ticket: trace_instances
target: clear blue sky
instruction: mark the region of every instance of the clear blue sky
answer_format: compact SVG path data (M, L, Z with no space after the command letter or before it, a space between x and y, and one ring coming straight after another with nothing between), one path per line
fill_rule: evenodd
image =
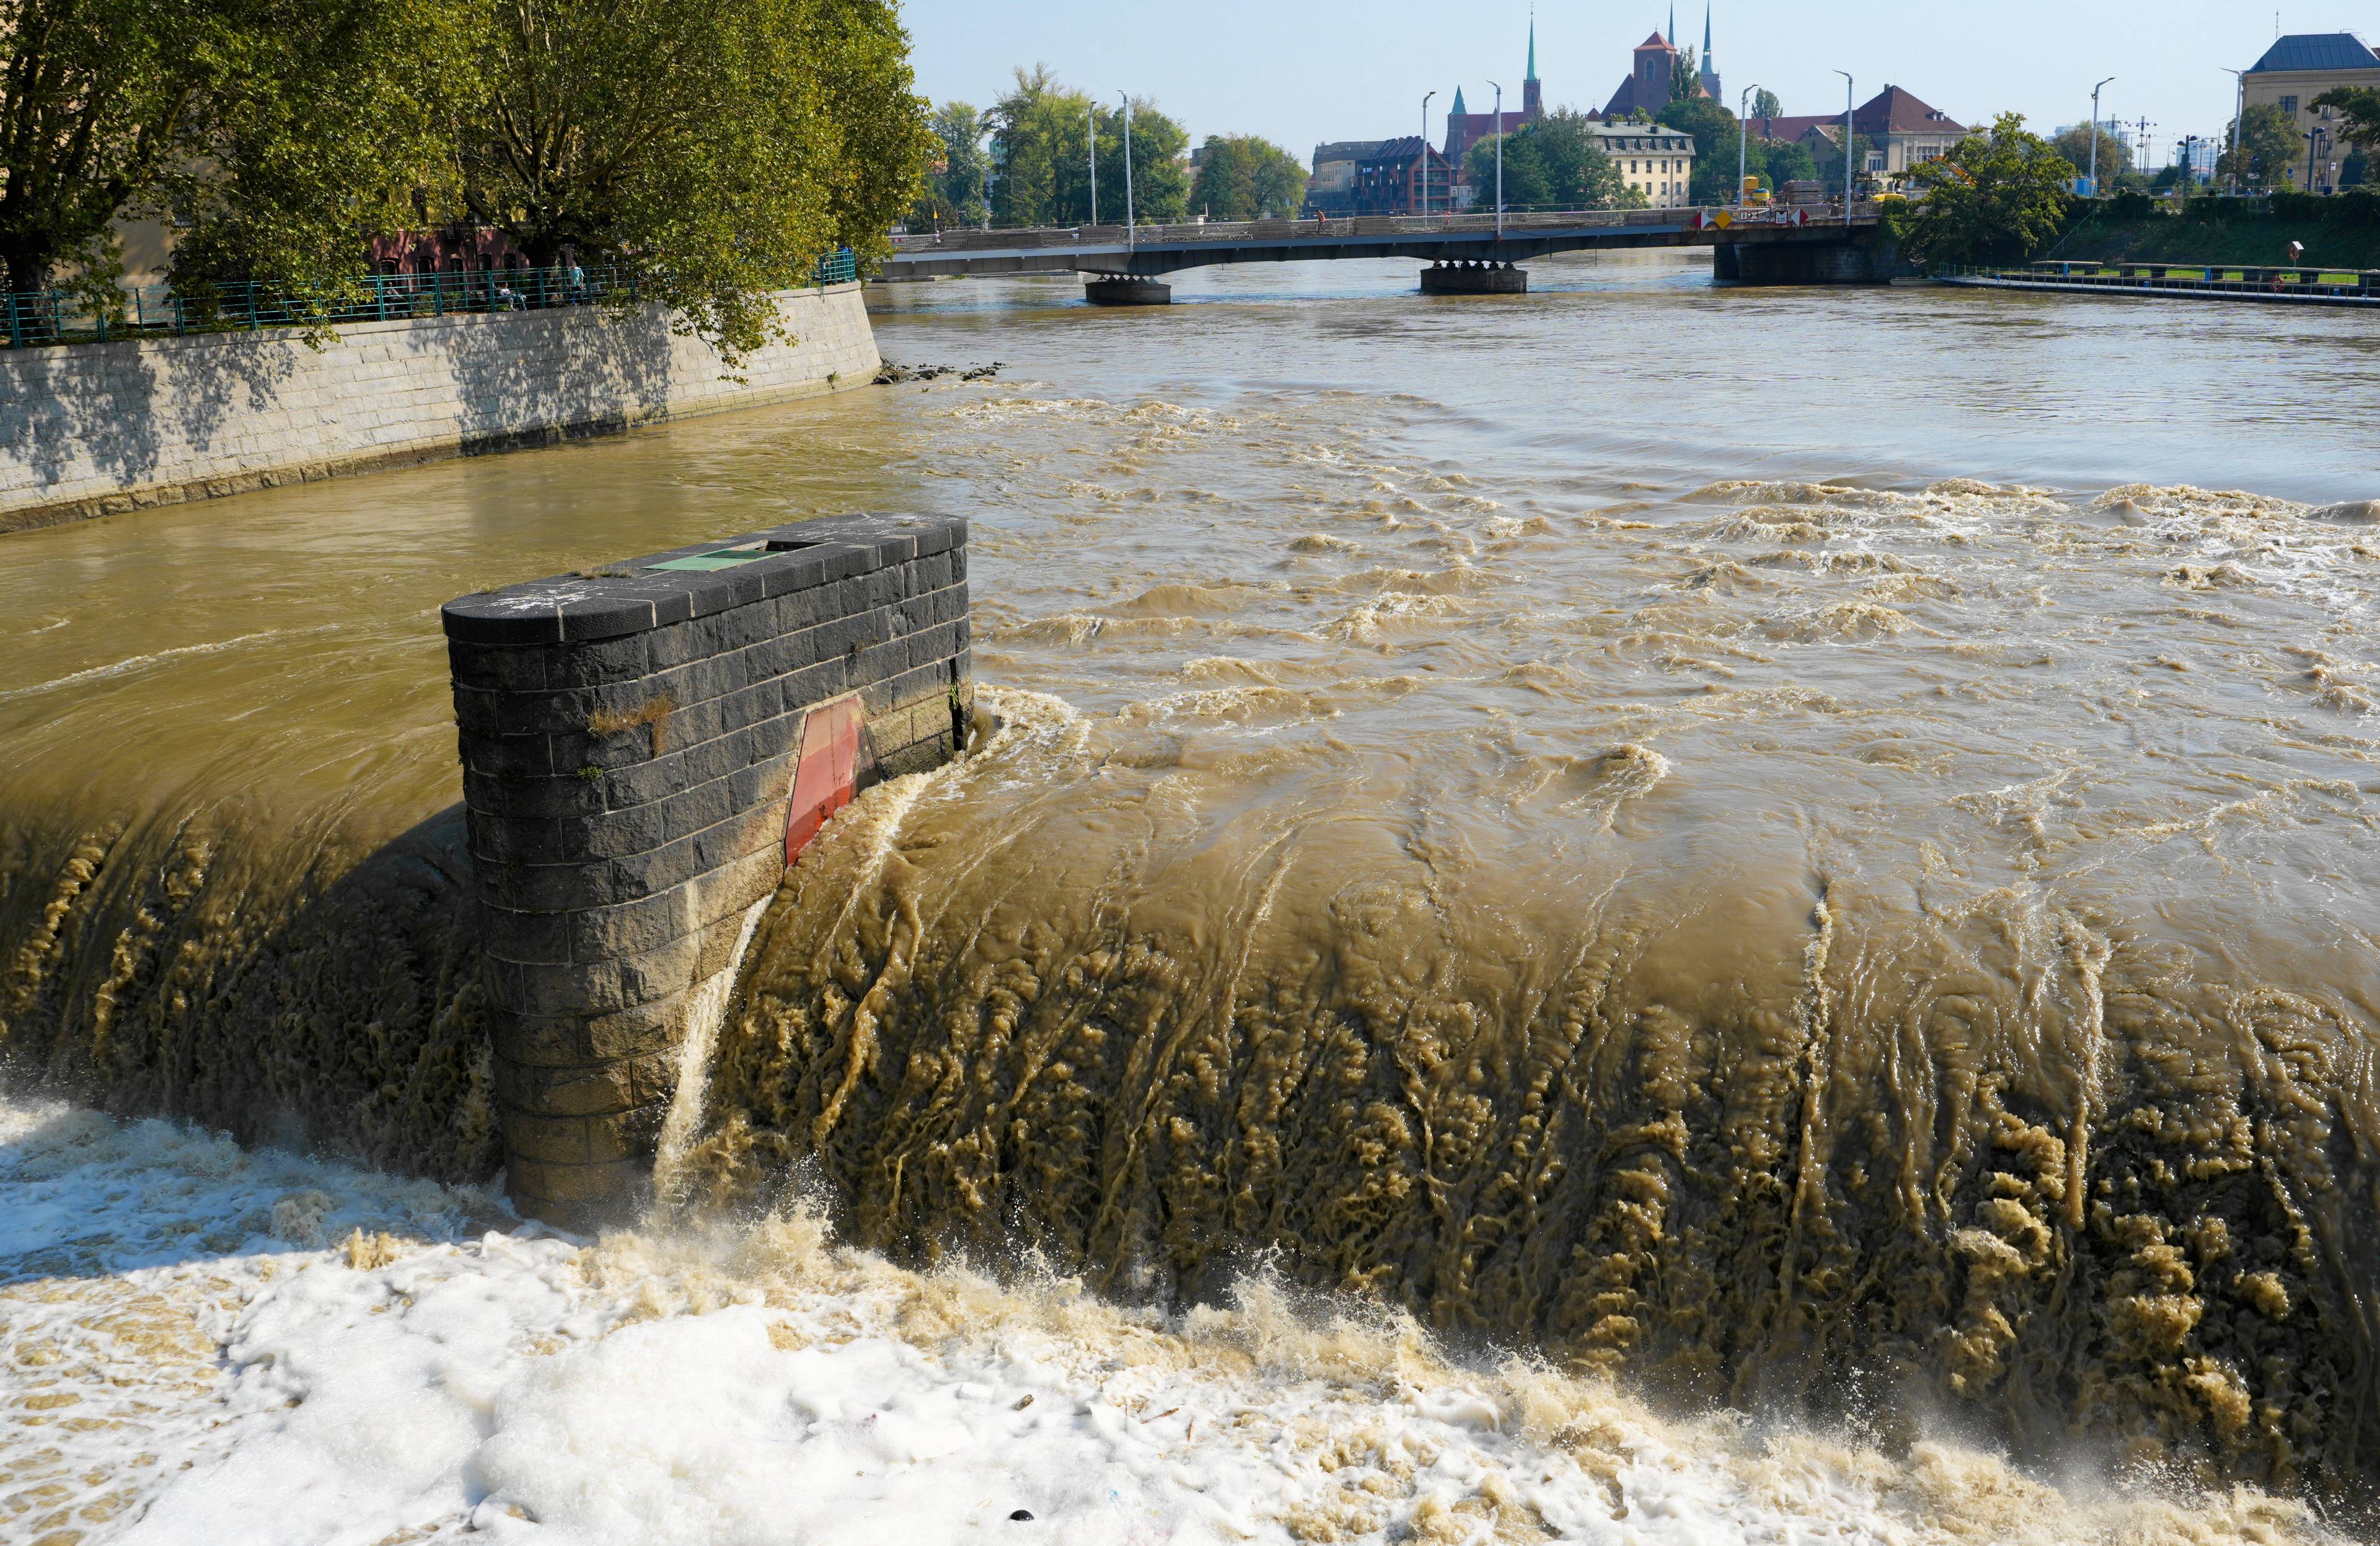
M1121 88L1152 99L1199 139L1209 133L1257 132L1305 157L1317 141L1414 133L1423 92L1435 89L1430 134L1443 138L1443 114L1460 84L1473 111L1487 112L1498 79L1516 107L1530 12L1526 0L1205 0L1196 4L1137 5L1119 0L903 0L923 93L988 104L1018 64L1047 63L1068 83L1111 97ZM1774 88L1791 115L1841 110L1843 68L1855 74L1861 101L1895 83L1968 124L2013 108L2043 130L2087 117L2092 82L2113 74L2101 111L2131 121L2148 116L2156 163L2180 133L2218 134L2230 116L2234 87L2221 68L2251 66L2276 34L2271 0L2171 0L2118 5L2100 0L1722 0L1714 6L1715 54L1730 99L1752 82ZM1549 105L1600 106L1628 71L1631 49L1668 20L1668 0L1549 0L1537 8L1538 65ZM2286 31L2355 30L2380 43L2380 0L2283 0L2278 16ZM1700 44L1704 6L1699 0L1677 12L1683 41Z

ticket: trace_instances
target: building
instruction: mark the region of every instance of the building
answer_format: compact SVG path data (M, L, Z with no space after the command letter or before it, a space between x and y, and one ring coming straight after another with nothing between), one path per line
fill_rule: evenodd
M1493 108L1488 113L1468 113L1462 88L1458 85L1447 123L1444 155L1457 169L1463 167L1470 146L1493 136L1516 132L1520 127L1543 116L1542 85L1537 74L1533 18L1530 24L1526 70L1522 85L1522 100L1518 111L1504 110L1500 118Z
M1453 207L1454 168L1445 156L1418 135L1383 141L1356 162L1353 185L1353 213L1359 216L1396 215L1451 211Z
M1640 114L1655 117L1672 99L1671 86L1677 66L1683 56L1682 52L1658 30L1633 51L1633 70L1604 108L1604 118L1625 118Z
M1597 147L1615 163L1625 183L1644 192L1648 205L1656 209L1687 205L1697 146L1692 135L1658 125L1624 121L1607 121L1589 127Z
M1853 113L1854 131L1872 141L1867 172L1898 176L1943 155L1973 131L1898 86L1889 86Z
M1304 213L1307 217L1344 218L1354 213L1354 186L1358 163L1375 155L1381 146L1381 140L1326 142L1316 147Z
M2313 99L2338 88L2380 88L2380 57L2353 32L2289 35L2277 40L2241 80L2240 108L2273 104L2289 115L2299 135L2327 134L2329 140L2310 145L2290 173L2293 183L2304 181L2308 159L2314 162L2313 187L2325 189L2335 185L2329 170L2346 157L2348 148L2338 140L2339 123L2335 109L2313 107Z
M1855 132L1870 142L1864 173L1869 175L1901 176L1918 165L1938 158L1973 131L1898 86L1890 86L1852 113ZM1801 143L1821 160L1840 157L1843 115L1839 114L1760 117L1748 120L1749 132L1767 143Z

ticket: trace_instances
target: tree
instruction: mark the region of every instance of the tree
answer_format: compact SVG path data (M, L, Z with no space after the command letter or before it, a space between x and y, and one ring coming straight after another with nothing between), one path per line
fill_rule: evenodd
M1703 94L1696 50L1690 45L1673 58L1670 94L1671 104L1701 98Z
M1232 221L1293 218L1303 204L1307 180L1305 167L1283 149L1266 139L1250 136L1209 136L1205 142L1200 166L1187 198L1192 211L1216 220Z
M1911 174L1922 195L1896 216L1896 231L1906 254L1921 262L2024 261L2058 234L2070 207L2074 166L2046 140L2025 130L2022 115L2001 114L1988 130L1959 141L1942 158L1923 163Z
M464 220L505 233L538 266L555 264L565 251L632 271L643 298L671 307L683 332L710 340L733 360L781 334L771 291L806 284L817 260L846 246L865 260L887 250L889 227L909 208L935 147L892 0L609 0L603 5L554 5L546 0L482 0L473 91L452 105L451 206Z
M2225 149L2217 163L2217 177L2236 180L2244 187L2276 187L2290 180L2304 150L2304 142L2299 138L2293 117L2273 103L2250 107L2226 133Z
M1013 86L986 115L993 136L992 219L1002 227L1080 224L1091 219L1090 156L1094 132L1097 138L1099 215L1106 223L1120 223L1125 212L1124 119L1121 108L1098 107L1087 94L1062 86L1045 64L1015 69ZM1187 143L1186 130L1144 101L1134 100L1131 118L1132 195L1138 219L1155 222L1180 219L1187 206L1188 181L1178 162Z
M1818 180L1817 164L1804 145L1791 141L1757 141L1749 149L1747 175L1763 176L1766 187L1773 192L1782 188L1788 182Z
M1751 111L1753 116L1758 118L1771 118L1781 116L1781 101L1772 91L1763 88L1755 91L1752 99Z
M929 166L925 188L908 216L911 225L976 225L985 220L985 175L990 163L984 147L988 130L984 115L969 103L953 101L936 110L929 124L941 148Z
M1703 96L1672 101L1664 106L1658 119L1663 125L1690 134L1695 141L1695 156L1688 197L1696 204L1711 205L1733 203L1743 127L1723 105Z
M1590 129L1597 121L1573 109L1563 107L1503 138L1505 195L1507 206L1587 210L1643 207L1644 194L1627 184L1613 161L1600 151ZM1496 136L1475 142L1466 153L1465 173L1472 187L1491 190L1496 184Z
M2380 145L2380 90L2368 87L2342 87L2330 90L2313 99L2313 107L2338 109L2343 121L2338 138L2342 143L2368 151Z
M2096 172L2103 184L2119 179L2132 169L2131 147L2104 127L2085 124L2073 126L2059 133L2051 143L2054 150L2087 175L2093 165L2092 156L2095 139L2097 147Z
M98 298L113 299L121 260L115 227L121 218L178 216L189 228L176 255L176 280L220 275L299 285L351 277L362 268L363 242L403 213L402 192L436 157L431 104L453 90L457 23L431 0L0 0L0 282L14 292L40 290L66 277Z

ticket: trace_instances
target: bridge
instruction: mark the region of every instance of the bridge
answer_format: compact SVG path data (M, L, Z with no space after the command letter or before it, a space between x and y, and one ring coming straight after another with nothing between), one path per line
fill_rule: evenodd
M951 231L897 236L876 277L884 282L1077 272L1087 274L1089 299L1107 304L1165 304L1172 293L1158 276L1215 264L1395 258L1425 259L1424 291L1440 293L1521 293L1527 285L1518 262L1552 253L1601 248L1709 247L1719 280L1753 284L1877 284L1888 282L1894 267L1874 203L1827 205L1506 213L1484 212L1308 220Z

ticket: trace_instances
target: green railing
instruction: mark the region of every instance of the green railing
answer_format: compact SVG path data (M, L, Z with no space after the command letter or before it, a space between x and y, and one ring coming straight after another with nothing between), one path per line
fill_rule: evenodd
M329 325L493 311L531 310L638 297L640 281L633 271L556 268L365 275L334 289L298 291L249 283L213 285L180 294L164 285L115 290L100 298L76 292L0 293L0 346L18 348L109 341L134 337ZM846 247L817 261L810 279L814 286L847 283L856 279L856 258Z
M2322 266L2216 265L2065 260L2039 261L2021 266L1984 267L1939 265L1934 272L1937 279L1994 282L2029 286L2102 290L2293 296L2349 299L2380 299L2380 272Z

